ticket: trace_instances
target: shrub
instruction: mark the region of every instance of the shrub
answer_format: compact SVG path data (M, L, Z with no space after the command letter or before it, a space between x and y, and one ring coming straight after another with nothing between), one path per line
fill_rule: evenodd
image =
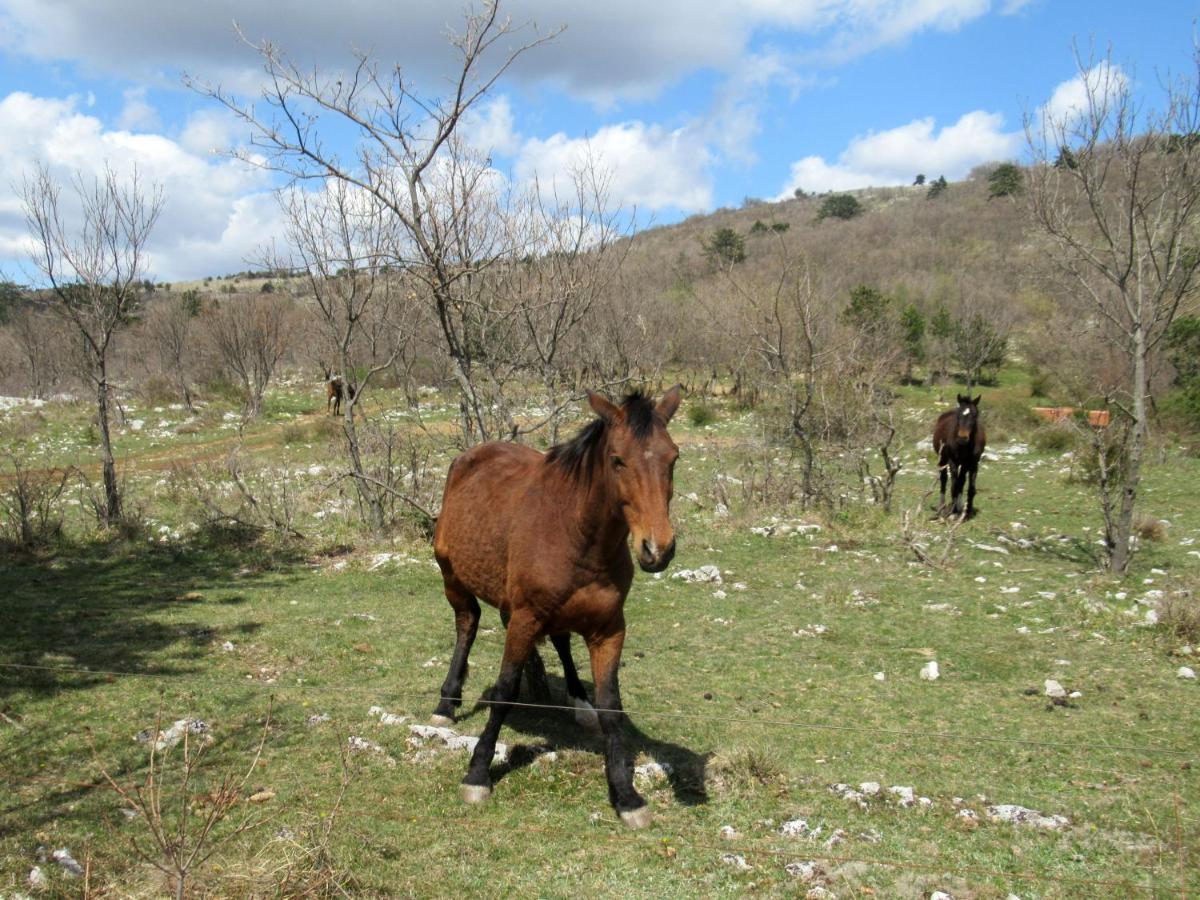
M1166 539L1167 529L1166 523L1156 517L1143 515L1137 518L1134 523L1134 530L1141 541L1160 543Z
M746 258L745 243L745 238L732 228L724 227L716 230L702 243L705 254L713 264L724 266L744 262Z
M1020 168L1012 163L1003 163L994 169L988 177L989 199L993 198L1020 194L1024 190L1023 174Z
M862 212L862 206L855 196L848 194L830 194L823 202L817 214L817 221L821 221L827 218L835 218L845 220L851 219Z
M1051 389L1052 377L1049 373L1039 372L1033 372L1030 377L1030 396L1033 398L1043 398L1048 397Z
M1172 637L1182 642L1195 643L1200 641L1200 601L1191 590L1170 591L1158 601L1156 608L1158 616L1158 628Z
M1045 453L1061 453L1075 449L1078 443L1077 435L1070 426L1062 424L1051 424L1040 428L1034 432L1030 439L1033 446L1039 451Z
M705 403L689 404L688 411L688 420L695 427L702 427L711 424L716 421L717 417L716 412L712 407Z

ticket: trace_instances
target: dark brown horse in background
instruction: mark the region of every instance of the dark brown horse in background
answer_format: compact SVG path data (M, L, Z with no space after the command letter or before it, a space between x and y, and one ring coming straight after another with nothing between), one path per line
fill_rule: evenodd
M965 516L970 519L974 514L974 502L978 466L986 445L985 429L979 419L978 405L982 395L973 398L959 394L957 398L957 407L941 414L936 421L932 438L933 450L937 453L940 473L940 497L939 514L946 514L946 488L948 476L952 479L952 515L963 515L962 498L964 482L968 483Z
M333 375L329 367L323 365L327 398L327 413L330 413L332 406L332 416L339 415L342 402L350 396L350 389L341 375Z
M666 428L679 405L681 388L677 384L656 405L639 393L630 394L620 406L589 392L589 404L598 417L570 441L543 453L506 441L481 444L460 455L450 467L434 538L435 556L443 574L445 594L454 611L458 638L433 721L450 722L461 699L468 658L481 614L477 598L499 608L507 630L501 670L493 692L489 719L475 747L462 788L466 802L482 802L490 796L492 783L489 770L500 728L518 694L522 669L540 639L549 637L562 661L568 694L582 724L597 720L605 742L605 764L610 800L625 824L638 828L650 823L649 809L633 785L632 763L625 746L618 673L625 632L623 607L634 574L629 537L643 571L662 572L675 556L675 537L669 514L677 449ZM570 632L581 634L589 650L598 714L589 703L570 653Z

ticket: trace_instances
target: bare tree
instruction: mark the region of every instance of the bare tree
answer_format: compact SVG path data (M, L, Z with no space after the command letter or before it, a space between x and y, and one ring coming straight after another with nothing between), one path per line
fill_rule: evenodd
M292 326L292 308L289 300L277 294L255 294L233 295L223 298L205 316L212 350L228 371L237 378L242 388L247 418L255 418L261 413L264 394L287 348Z
M421 287L438 324L445 351L450 356L461 393L463 434L468 442L499 436L481 394L476 360L480 347L472 328L480 276L495 260L511 255L503 230L494 227L496 176L485 157L472 153L455 137L460 122L522 53L554 36L535 37L523 43L508 43L522 31L500 16L495 0L466 15L462 31L449 37L460 61L446 97L431 99L419 95L398 66L384 67L362 53L352 71L333 75L300 66L269 42L254 44L268 77L261 107L241 102L221 88L188 81L193 87L218 100L251 127L256 137L243 158L299 180L330 178L356 186L375 198L394 219L397 238L393 262L406 269ZM354 155L344 159L322 137L320 129L329 121L348 127L360 139Z
M188 290L178 297L169 296L151 308L146 317L145 324L146 333L157 360L161 372L166 373L175 384L183 401L191 412L195 412L194 399L191 389L191 374L195 345L194 324L201 311L200 293Z
M1026 134L1035 162L1030 172L1028 197L1031 215L1045 237L1064 289L1084 301L1096 328L1126 359L1128 378L1109 402L1128 423L1124 450L1119 455L1121 495L1116 514L1107 520L1105 538L1110 568L1123 573L1129 564L1131 535L1149 426L1152 356L1185 297L1194 290L1200 258L1197 248L1200 202L1200 48L1195 49L1190 77L1164 81L1160 109L1146 111L1135 101L1131 82L1107 56L1096 65L1076 55L1084 97L1083 106L1060 114L1047 110L1026 119Z
M60 323L52 319L49 311L44 304L26 303L11 314L7 329L19 353L24 371L24 381L31 397L42 399L57 384L62 376L64 367L63 336Z
M329 179L320 193L291 190L281 197L288 224L288 236L313 297L324 359L330 357L337 365L345 392L343 430L351 476L355 483L364 519L376 530L386 525L388 479L379 479L367 471L356 412L373 377L393 366L406 340L402 302L406 287L399 272L390 270L383 262L393 242L390 230L394 221L376 198L338 179Z
M87 183L81 175L75 178L74 192L80 208L75 215L63 209L61 185L44 165L23 179L21 192L26 221L35 243L33 261L58 299L57 308L73 323L84 346L87 374L95 388L105 496L104 521L112 523L121 517L121 503L109 427L111 395L109 369L114 335L128 324L138 302L147 261L146 245L164 204L163 192L156 185L145 191L135 168L128 180L122 181L112 169L106 167L103 175Z

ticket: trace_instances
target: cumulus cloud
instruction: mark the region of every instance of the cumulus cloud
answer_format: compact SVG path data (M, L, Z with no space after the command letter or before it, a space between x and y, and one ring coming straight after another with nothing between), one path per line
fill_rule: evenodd
M1128 78L1119 65L1104 61L1058 85L1047 102L1041 109L1043 116L1050 122L1069 127L1079 116L1089 113L1089 97L1101 105L1109 103L1114 97L1128 88Z
M386 60L402 60L408 73L437 78L455 63L452 50L439 36L461 24L457 6L423 2L385 3L380 0L344 4L331 16L328 4L307 0L288 4L286 16L268 5L222 0L190 4L111 0L102 4L87 0L0 0L0 47L39 59L80 61L91 70L142 81L175 78L169 74L183 68L203 78L246 86L257 69L254 54L235 37L234 21L251 41L269 39L305 65L343 65L353 49L379 52ZM567 30L556 40L521 59L512 73L518 78L556 83L573 95L601 103L646 98L690 72L702 69L735 71L755 36L770 31L809 37L844 58L930 30L950 31L989 11L993 0L713 0L699 5L692 0L610 0L604 3L563 4L557 0L511 0L502 11L516 23L536 21L544 34L564 24Z
M508 96L500 95L485 106L472 108L464 118L461 125L466 142L484 154L510 156L517 150L520 144L520 136L515 129L513 112Z
M569 174L592 161L611 176L610 191L613 203L652 212L665 209L693 212L710 208L713 202L712 155L703 141L686 128L668 130L658 126L634 121L604 127L589 138L572 138L561 132L545 139L531 138L520 147L514 166L514 174L519 181L530 181L536 177L544 187L551 187L561 195L569 195Z
M161 124L157 111L146 99L147 89L143 87L125 89L123 93L124 103L117 120L118 127L128 130L154 130L159 128Z
M175 280L246 268L245 257L283 230L267 175L244 164L196 151L203 122L190 122L191 137L175 141L163 136L122 129L108 130L99 119L80 111L77 98L42 98L18 91L0 99L0 167L19 185L22 174L31 172L40 161L61 181L68 184L77 174L86 180L101 173L107 163L120 176L136 167L144 185L161 184L167 201L150 243L152 275L160 279ZM0 255L19 258L28 241L19 201L11 194L0 205Z
M871 186L909 184L916 173L924 173L932 177L943 175L951 179L963 178L974 166L987 161L1012 158L1019 149L1022 140L1019 132L1004 130L1004 118L995 112L973 111L964 115L955 123L937 130L933 117L919 119L893 129L855 137L833 164L818 156L809 156L792 164L789 178L778 199L789 197L798 187L806 191L845 190Z

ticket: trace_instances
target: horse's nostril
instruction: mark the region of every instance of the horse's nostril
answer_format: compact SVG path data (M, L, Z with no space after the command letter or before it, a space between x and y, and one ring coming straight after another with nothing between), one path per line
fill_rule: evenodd
M641 546L641 552L644 558L652 558L654 555L654 549L648 539L643 539Z

